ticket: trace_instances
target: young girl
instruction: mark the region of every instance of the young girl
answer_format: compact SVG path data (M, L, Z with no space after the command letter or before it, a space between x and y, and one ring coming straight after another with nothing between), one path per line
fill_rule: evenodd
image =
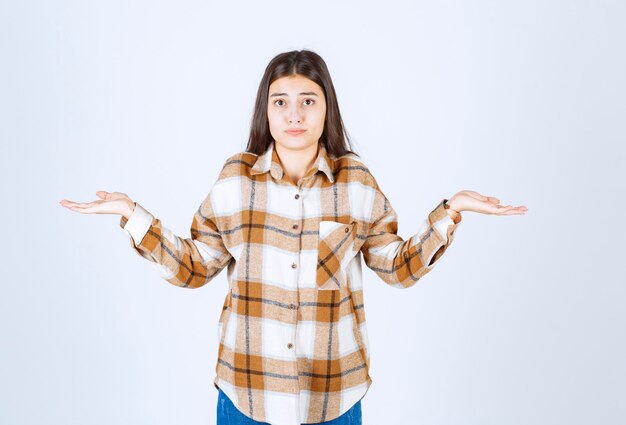
M205 285L227 266L229 289L219 321L220 342L214 384L218 391L217 424L294 425L302 423L361 424L361 401L372 381L369 375L369 349L362 293L361 258L386 284L407 289L433 268L451 243L463 210L498 215L525 214L527 207L499 206L499 199L464 190L437 203L415 234L406 240L397 235L397 215L364 162L353 152L344 128L332 80L324 60L314 52L305 50L280 53L268 64L258 90L247 150L227 158L213 187L194 214L190 238L182 239L163 226L160 220L123 193L98 191L99 200L84 204L63 200L61 204L74 212L121 215L120 226L129 234L132 248L143 257L162 266L162 278L175 285L194 289Z

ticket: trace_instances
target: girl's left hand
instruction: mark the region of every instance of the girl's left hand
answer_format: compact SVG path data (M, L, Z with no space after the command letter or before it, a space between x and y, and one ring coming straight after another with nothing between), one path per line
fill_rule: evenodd
M514 207L510 205L502 206L499 199L495 197L482 195L474 191L464 190L455 194L447 203L451 209L461 212L462 211L472 211L485 214L500 215L524 215L528 209L525 205Z

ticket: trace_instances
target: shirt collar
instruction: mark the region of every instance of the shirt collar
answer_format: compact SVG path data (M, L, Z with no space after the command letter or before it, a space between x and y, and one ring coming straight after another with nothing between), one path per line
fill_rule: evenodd
M268 146L267 150L262 154L258 156L251 170L251 174L254 175L269 172L274 179L278 180L282 179L284 172L275 148L275 142L271 141ZM312 167L307 172L305 176L312 175L319 171L323 171L332 184L334 181L334 160L330 158L323 144L319 143L318 155Z

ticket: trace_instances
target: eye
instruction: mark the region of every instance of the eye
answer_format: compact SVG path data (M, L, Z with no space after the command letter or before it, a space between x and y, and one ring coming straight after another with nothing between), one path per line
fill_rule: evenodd
M279 102L283 102L284 104L284 100L280 99L277 100L273 103L276 105L278 101ZM284 105L280 104L278 105L276 106L282 106Z
M309 106L315 103L316 102L312 99L306 99L305 102L310 101L311 103L306 104L309 105Z

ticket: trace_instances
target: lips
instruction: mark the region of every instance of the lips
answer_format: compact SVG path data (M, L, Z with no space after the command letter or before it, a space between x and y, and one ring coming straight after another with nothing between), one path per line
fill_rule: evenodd
M307 130L297 129L294 129L290 130L286 130L287 133L292 134L301 134L305 132Z

